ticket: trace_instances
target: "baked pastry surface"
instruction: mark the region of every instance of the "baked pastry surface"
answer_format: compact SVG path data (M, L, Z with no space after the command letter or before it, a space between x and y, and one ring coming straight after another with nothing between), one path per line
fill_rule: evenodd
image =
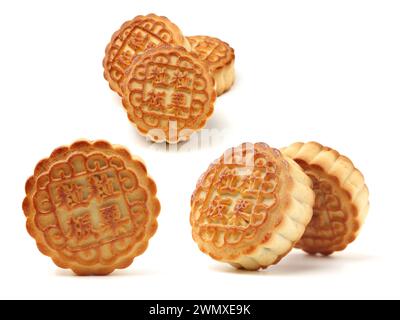
M317 254L330 255L335 252L344 250L350 243L354 241L359 233L367 215L369 207L369 192L362 174L354 165L351 160L332 149L315 142L308 143L296 143L287 148L282 149L282 153L296 161L313 181L313 188L316 194L316 198L313 217L297 247L311 254Z
M103 62L104 70L104 76L109 83L112 90L116 91L120 96L122 93L121 86L124 80L126 71L135 57L150 49L166 45L177 46L182 46L190 51L191 49L189 42L183 35L180 29L167 18L151 14L146 16L139 16L130 21L125 22L119 30L115 32L109 44L106 49L105 57Z
M192 52L198 54L201 59L207 62L216 82L217 95L219 96L231 89L235 81L235 52L228 44L216 38L205 36L193 36L187 38L191 44Z
M138 157L132 157L126 149L101 141L92 142L80 141L69 146L56 149L50 157L39 162L32 177L26 182L26 197L23 203L23 209L27 219L26 227L29 233L35 240L40 251L51 258L58 267L72 270L79 275L106 275L117 269L127 268L137 256L141 255L147 248L149 239L154 235L157 229L157 220L160 210L160 204L156 196L156 185L148 175L144 163Z
M270 266L279 262L294 246L301 237L312 216L312 207L314 203L314 194L311 188L311 180L292 159L285 159L279 151L271 148L261 142L257 144L247 144L228 150L221 158L214 162L200 179L192 197L190 222L191 221L193 238L198 245L201 251L209 255L216 260L228 263L239 269L256 270Z
M188 140L191 134L203 128L213 113L216 97L215 82L205 63L192 55L183 48L173 47L163 47L148 51L135 59L127 73L123 88L123 103L129 118L142 135L146 136L155 142L162 142L175 143Z

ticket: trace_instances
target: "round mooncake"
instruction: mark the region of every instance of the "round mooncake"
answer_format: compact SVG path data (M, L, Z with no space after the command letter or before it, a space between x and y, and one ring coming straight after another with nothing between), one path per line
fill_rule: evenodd
M134 60L126 75L123 87L123 103L129 118L142 135L146 136L155 142L161 142L175 143L188 140L191 134L203 128L213 113L216 97L215 82L206 64L182 48L174 47L164 47L148 51Z
M132 263L134 258L142 254L146 250L149 240L157 231L157 220L160 210L160 205L156 195L156 185L147 173L146 167L140 159L131 156L126 149L101 141L94 142L80 141L69 146L56 149L49 158L39 162L32 177L26 182L26 197L23 203L23 209L27 219L27 230L36 241L40 251L51 258L57 266L66 269L72 269L77 275L108 275L116 269L126 268Z
M282 150L283 154L295 160L313 181L313 188L316 195L313 218L297 247L311 254L331 255L335 252L344 250L349 244L355 240L366 218L369 208L369 192L362 174L354 165L351 160L332 149L315 142L309 143L296 143Z
M216 38L205 36L193 36L187 38L191 44L192 52L199 55L200 58L207 63L215 79L217 95L219 96L228 91L233 85L235 81L235 52L228 44Z
M167 18L152 14L145 16L139 16L123 24L121 28L114 34L107 48L103 64L105 70L104 75L106 79L109 83L112 90L116 91L120 96L122 92L121 86L124 80L126 72L134 58L147 50L167 45L176 46L181 46L190 51L191 47L189 42L183 35L180 29Z
M237 268L249 270L258 270L276 264L291 251L295 244L302 236L312 216L312 207L314 203L314 194L311 188L312 184L311 180L293 160L283 157L279 150L273 149L262 143L256 144L244 144L239 147L228 150L221 158L214 162L200 179L192 197L190 222L191 221L193 238L201 250L216 260L228 263Z

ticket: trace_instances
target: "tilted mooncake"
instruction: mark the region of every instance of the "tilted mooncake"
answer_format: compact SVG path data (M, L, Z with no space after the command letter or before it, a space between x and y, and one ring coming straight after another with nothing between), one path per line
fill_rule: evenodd
M207 63L215 79L217 95L219 96L226 92L233 86L235 79L235 51L228 44L216 38L205 36L193 36L187 38L191 44L192 52L199 55L200 58Z
M188 140L191 134L203 128L213 113L216 97L215 82L205 63L192 55L182 48L164 47L148 51L134 60L126 75L123 87L123 103L129 118L141 134L156 142L176 143Z
M192 197L190 222L191 221L193 238L201 250L216 260L228 263L237 268L251 270L257 270L276 264L291 251L295 244L302 236L306 227L312 216L312 207L314 203L314 194L311 188L311 180L293 160L285 158L278 150L273 149L262 143L254 144L247 144L228 150L221 158L214 162L200 179Z
M121 28L115 33L106 49L106 54L103 62L104 70L104 76L109 83L112 90L116 91L120 96L122 92L121 86L124 80L126 72L134 58L147 50L167 45L176 46L182 46L190 51L190 45L188 41L183 35L178 27L165 17L162 17L152 14L145 16L139 16L123 24Z
M36 241L40 251L51 258L58 267L72 269L77 275L106 275L117 269L127 268L137 256L141 255L146 250L149 240L157 231L157 217L160 211L160 205L156 195L156 185L148 175L146 168L142 161L132 156L123 148L101 141L94 142L80 141L68 147L62 147L55 150L48 159L43 160L37 165L33 176L26 182L26 197L23 203L23 209L27 219L27 230Z
M332 149L315 142L309 143L296 143L287 148L282 149L282 153L296 161L313 181L313 188L316 194L313 218L297 247L311 254L329 255L337 251L344 250L349 244L355 240L366 218L369 208L369 192L361 172L355 168L351 160Z

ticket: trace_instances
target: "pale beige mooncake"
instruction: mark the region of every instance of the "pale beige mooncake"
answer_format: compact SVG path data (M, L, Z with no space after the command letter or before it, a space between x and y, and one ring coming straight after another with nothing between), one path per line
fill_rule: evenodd
M139 16L130 21L124 23L118 31L114 33L110 42L106 49L105 57L103 62L104 70L104 76L109 83L112 90L116 91L120 96L122 93L121 85L124 81L126 72L134 58L148 50L162 46L168 45L173 46L181 46L190 52L191 48L189 41L183 35L180 29L167 18L152 14L145 16Z
M26 197L23 203L23 209L27 219L26 227L29 233L36 241L38 249L45 255L50 257L59 268L72 269L77 275L106 275L117 269L127 268L135 258L145 252L149 240L157 231L157 220L160 210L160 204L156 196L157 189L155 183L148 175L145 165L139 158L131 156L127 150L121 147L112 145L104 141L91 142L80 141L68 146L56 149L50 157L39 162L32 177L26 182Z
M287 255L303 235L306 227L312 217L312 208L314 204L314 193L311 188L312 184L311 180L295 162L285 157L278 150L273 149L262 143L256 144L246 144L229 150L219 159L213 163L200 179L192 197L190 222L191 221L193 238L201 250L216 260L228 263L239 269L256 270L270 266L279 262L283 257Z
M217 95L219 96L231 89L235 81L235 51L226 43L216 38L205 36L193 36L187 38L191 45L192 52L196 54L209 65L210 71L213 75L216 83L216 87Z
M369 192L362 174L354 165L351 160L332 149L315 142L308 143L296 143L282 150L283 154L295 160L313 181L313 188L316 194L313 217L297 247L311 254L329 255L335 252L344 250L349 244L355 240L360 231L369 210Z

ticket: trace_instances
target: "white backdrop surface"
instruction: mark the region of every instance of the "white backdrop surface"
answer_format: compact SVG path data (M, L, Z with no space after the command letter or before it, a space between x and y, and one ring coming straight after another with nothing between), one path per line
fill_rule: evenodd
M400 175L396 165L399 158L400 58L400 1L316 1L136 1L16 1L0 3L0 123L1 143L0 298L202 299L357 298L399 298L399 236L400 214L398 204ZM296 249L278 265L259 273L240 272L214 261L200 252L192 240L189 222L190 198L197 180L212 161L228 148L242 143L263 141L275 147L312 139L337 149L351 158L365 175L371 194L371 211L361 235L346 251L329 258L309 257ZM41 255L25 229L25 219L21 208L25 183L37 162L59 145L69 144L80 138L103 139L122 145L145 160L149 171L157 183L162 207L158 231L145 254L137 259L130 268L103 278L80 278L58 269L49 258ZM102 61L105 48L112 34L125 20L151 12L169 17L188 35L204 34L219 37L236 49L237 82L232 90L217 101L215 113L207 128L215 131L219 137L197 149L187 144L166 152L165 147L152 145L139 135L129 122L117 96L110 91L103 77Z

